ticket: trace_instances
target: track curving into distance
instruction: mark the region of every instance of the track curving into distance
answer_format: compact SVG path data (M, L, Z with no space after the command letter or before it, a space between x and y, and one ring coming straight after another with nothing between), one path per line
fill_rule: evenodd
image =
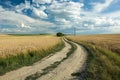
M71 44L76 46L77 47L75 51L65 60L62 62L55 68L51 71L40 77L39 77L36 79L34 80L69 80L73 78L71 75L73 73L79 70L82 70L83 67L87 57L87 53L84 48L76 43L72 42L73 41L68 41L68 40L64 38L63 40L65 44L65 47L60 51L55 53L54 55L46 57L43 59L35 63L31 66L22 67L22 68L9 72L2 76L0 76L0 80L25 80L26 78L27 77L33 74L36 74L38 72L43 72L42 70L58 61L58 62L62 60L62 59L66 57L67 53L69 53L69 51L70 51L72 47L69 43L71 43ZM30 80L32 80L31 78Z

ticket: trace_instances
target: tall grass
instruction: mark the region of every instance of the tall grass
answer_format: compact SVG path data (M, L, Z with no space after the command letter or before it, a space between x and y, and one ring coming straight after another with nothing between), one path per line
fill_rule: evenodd
M83 71L83 75L84 73L85 75L82 80L119 80L120 78L120 58L119 54L116 53L111 51L111 48L109 51L109 49L104 47L104 44L102 48L102 45L100 45L100 46L96 43L94 42L96 42L94 38L92 42L92 37L91 39L90 37L91 41L90 43L88 38L87 36L85 41L84 39L83 41L82 37L78 36L80 37L68 37L72 40L75 41L85 47L88 52L88 56L86 70ZM103 36L104 38L103 42L105 39L104 34ZM115 41L114 40L112 44L114 44ZM110 40L107 37L106 38L106 39ZM102 40L101 41L100 39L101 43L102 44ZM109 43L107 43L106 46L108 46L107 44ZM117 45L119 45L118 43ZM85 39L85 36L84 38ZM112 40L111 41L112 43Z
M34 63L39 60L50 54L50 53L55 53L57 51L63 48L64 47L64 43L61 40L60 38L51 37L49 36L49 37L38 37L38 38L36 37L38 41L38 42L34 43L35 40L34 36L33 39L31 37L27 37L27 38L25 37L24 38L22 37L22 41L25 41L26 43L24 44L20 42L19 42L19 45L20 43L23 44L24 46L28 46L29 44L31 44L32 41L34 43L33 46L34 47L34 45L37 45L37 47L36 47L37 49L32 49L31 50L29 48L25 48L26 49L26 51L20 51L20 53L18 52L17 53L12 53L12 52L14 52L14 48L12 48L13 49L13 51L11 50L12 51L6 54L4 57L2 56L0 57L0 75L3 75L5 73L9 71L14 70L24 66L32 65ZM12 40L14 40L15 39L16 40L16 37L12 37L12 38L15 38L11 40L11 39L7 39L10 40L12 42ZM48 39L46 43L46 40L43 40L43 39ZM18 47L17 42L15 46ZM31 38L31 40L29 40L27 38ZM21 37L17 37L18 38L21 39ZM26 39L28 40L28 42L26 42ZM10 47L9 44L11 44L9 43L8 46ZM21 49L23 46L22 47L20 46ZM26 38L25 40L24 38ZM47 43L49 44L47 45ZM42 45L44 45L43 47ZM17 40L20 41L20 40ZM3 43L6 44L6 43ZM25 45L28 44L28 45ZM39 41L41 41L39 42ZM32 47L32 45L31 46ZM7 47L7 48L9 48ZM6 38L6 37L5 37ZM34 39L34 40L33 40ZM42 39L42 40L41 39ZM16 42L16 41L15 41ZM42 47L41 46L42 46ZM39 48L38 47L39 47ZM12 54L11 53L12 53Z

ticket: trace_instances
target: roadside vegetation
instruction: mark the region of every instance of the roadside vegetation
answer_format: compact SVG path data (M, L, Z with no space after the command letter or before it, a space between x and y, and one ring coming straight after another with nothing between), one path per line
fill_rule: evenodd
M76 76L81 77L82 77L82 80L119 80L120 78L120 52L119 54L120 48L120 35L118 34L114 34L110 35L96 35L80 36L69 36L68 38L71 40L76 42L80 44L84 47L85 47L88 52L88 57L87 61L86 68L85 70L79 73L76 73ZM74 74L75 76L75 73Z
M7 72L13 70L17 69L21 67L31 65L36 62L45 57L46 56L47 56L51 53L55 53L57 51L61 50L64 46L64 44L60 37L59 39L58 37L43 35L45 36L15 36L9 35L11 36L7 35L0 35L0 75L2 75Z

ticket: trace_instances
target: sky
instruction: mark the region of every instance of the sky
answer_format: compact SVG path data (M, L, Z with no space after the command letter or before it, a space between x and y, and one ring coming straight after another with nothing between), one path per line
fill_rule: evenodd
M0 34L32 34L47 33L51 33L62 32L66 34L73 34L74 32L74 30L76 30L76 34L113 34L120 33L120 0L0 0Z

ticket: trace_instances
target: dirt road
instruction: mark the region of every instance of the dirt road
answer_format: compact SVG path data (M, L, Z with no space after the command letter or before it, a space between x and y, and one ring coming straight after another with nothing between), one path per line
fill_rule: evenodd
M78 71L79 69L80 71L80 67L82 71L82 67L83 68L82 66L84 66L84 64L86 60L86 51L82 48L84 47L82 47L77 44L72 42L73 44L77 46L77 48L73 54L66 60L63 62L55 69L46 75L43 76L36 80L68 80L72 79L72 78L71 74Z
M83 65L84 67L83 63L84 64L86 60L86 55L87 55L85 50L84 49L84 48L77 44L73 42L69 41L71 43L76 46L77 46L77 49L72 53L73 54L69 56L71 57L67 57L69 58L59 64L55 69L54 69L46 74L42 75L42 76L37 78L37 80L67 80L72 79L72 78L71 74L81 69L82 70ZM44 69L52 64L53 64L58 61L58 62L62 60L62 59L66 57L66 55L70 50L72 48L71 45L64 40L63 40L65 44L65 48L64 48L60 51L55 53L54 55L50 56L47 57L31 66L24 67L14 71L9 72L2 76L0 76L0 80L25 80L26 78L27 77L33 74L36 74L36 72L43 72L43 68ZM31 80L33 79L28 79Z

